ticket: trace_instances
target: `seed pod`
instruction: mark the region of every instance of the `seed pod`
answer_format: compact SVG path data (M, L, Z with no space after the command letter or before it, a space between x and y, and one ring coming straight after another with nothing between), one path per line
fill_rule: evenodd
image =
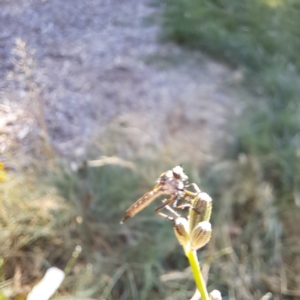
M210 219L212 208L212 200L210 196L207 193L201 192L193 199L192 204L192 208L190 209L189 216L189 227L191 232L195 226L200 222L205 221L209 221Z
M181 245L186 246L189 242L188 223L186 219L182 217L180 217L175 219L174 227L174 231L176 236L178 240Z
M209 241L211 237L211 234L212 230L210 222L206 221L205 221L198 223L198 224L193 230L191 233L190 240L191 246L191 250L197 250L201 248L206 245Z

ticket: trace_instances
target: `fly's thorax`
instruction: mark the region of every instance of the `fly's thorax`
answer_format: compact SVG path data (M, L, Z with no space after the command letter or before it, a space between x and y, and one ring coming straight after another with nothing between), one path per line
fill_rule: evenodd
M173 179L166 180L163 185L162 190L167 194L179 194L177 193L181 192L183 193L184 187L184 183L183 185L182 181L171 178Z
M176 189L182 191L184 190L184 184L181 180L177 180L175 183L176 185Z
M166 194L173 195L177 195L182 192L183 196L184 186L183 180L187 180L187 176L183 173L183 171L182 167L178 166L170 170L163 173L162 173L157 181L161 184L161 191L162 191Z
M161 174L159 178L158 177L157 182L159 182L163 183L173 178L173 174L171 170L170 170L168 171L167 171Z

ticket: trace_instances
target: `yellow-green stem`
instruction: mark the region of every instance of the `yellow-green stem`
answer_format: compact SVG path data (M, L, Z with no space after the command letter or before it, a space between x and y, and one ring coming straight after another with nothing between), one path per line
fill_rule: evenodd
M196 251L187 250L185 253L189 261L190 265L192 269L193 274L196 285L199 291L201 296L201 300L209 300L209 296L207 291L205 282L201 272L197 256Z

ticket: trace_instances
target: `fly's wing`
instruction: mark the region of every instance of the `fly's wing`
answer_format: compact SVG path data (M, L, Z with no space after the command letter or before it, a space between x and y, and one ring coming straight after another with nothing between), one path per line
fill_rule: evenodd
M120 223L122 224L128 219L132 217L147 206L154 200L159 196L163 194L164 193L162 188L164 184L162 183L158 183L153 189L145 194L138 200L133 204L126 210L125 216L121 221Z

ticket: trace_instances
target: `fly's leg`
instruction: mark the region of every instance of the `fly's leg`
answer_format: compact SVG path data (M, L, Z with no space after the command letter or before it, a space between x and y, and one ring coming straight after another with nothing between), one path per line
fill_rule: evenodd
M184 199L189 202L192 202L201 192L201 191L197 184L193 183L190 184L185 186L184 194L183 199ZM193 187L195 191L196 192L192 192L186 189L188 187Z
M184 199L188 201L194 203L191 205L192 204L187 204L190 205L190 209L191 209L197 213L197 214L201 214L200 213L196 208L195 206L194 206L197 200L202 192L198 186L194 183L187 185L184 187L186 188L191 186L196 191L195 193L187 190L185 189Z
M164 218L165 219L172 221L174 220L174 218L167 215L161 212L160 212L163 208L167 208L169 204L170 204L175 201L175 197L171 197L170 199L165 199L163 202L163 204L155 209L155 213Z
M175 199L173 205L174 208L179 209L191 208L191 205L190 204L186 204L178 205L178 202L180 198L177 194L177 196L175 196ZM183 199L186 199L184 200L191 202L190 197L193 197L194 198L196 194L191 192L187 190L184 190L184 194Z
M175 221L176 219L181 217L181 215L179 214L173 209L168 205L161 207L167 209L173 216L174 214L174 218L166 215L167 214L163 214L159 212L157 212L157 213L164 218L169 220L173 222L175 225ZM163 201L163 205L165 205L168 201L169 200L165 199Z
M176 226L176 220L182 216L179 214L173 209L168 205L164 208L166 209L172 214L174 215L174 219L173 217L171 221L173 222L174 229Z
M177 218L181 217L181 215L180 215L168 205L164 208L166 209L171 213Z
M174 208L179 209L192 208L192 205L188 203L189 204L184 204L176 206L174 206Z
M197 194L199 194L201 191L197 184L193 183L186 185L185 188L189 187L193 187ZM188 192L190 191L185 191ZM192 193L191 191L190 193Z
M179 197L177 194L174 198L173 206L174 208L178 208L178 205Z
M179 209L192 208L192 206L190 203L181 205L178 205L178 201L180 197L177 195L167 200L164 200L162 205L155 209L156 214L168 220L172 221L175 219L161 212L160 211L164 208L168 209L169 211L177 217L179 216L175 211L168 206L169 204L173 203L173 207ZM185 189L183 198L189 202L191 202L201 191L199 187L194 183L189 184L184 187L193 187L196 192L192 192Z
M192 201L201 191L197 184L193 183L186 185L185 188L189 187L193 187L196 192L192 192L188 190L185 189L183 199L189 202L193 202ZM173 207L178 209L193 208L191 204L190 203L179 205L177 205L178 199L178 197L174 202Z

